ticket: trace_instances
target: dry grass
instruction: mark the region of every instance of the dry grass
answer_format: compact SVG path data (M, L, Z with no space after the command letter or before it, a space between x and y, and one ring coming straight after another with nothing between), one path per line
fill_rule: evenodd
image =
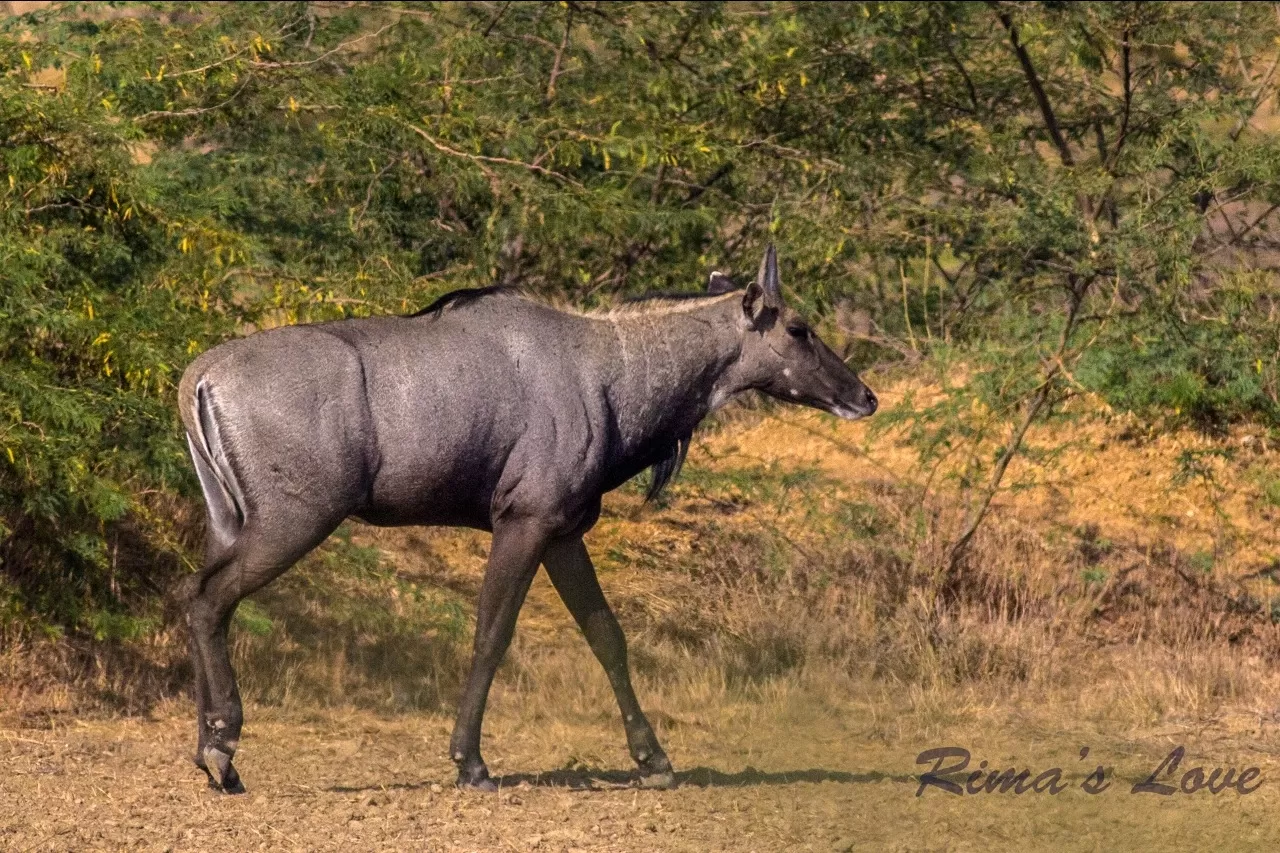
M253 800L243 815L262 814L306 848L361 842L363 827L383 825L387 844L532 848L554 824L583 849L631 849L638 839L660 849L841 849L946 830L1070 850L1147 837L1157 823L1188 838L1242 817L1255 841L1266 838L1271 799L1196 800L1172 810L1084 796L968 806L913 795L914 755L931 745L960 744L1002 766L1067 766L1083 744L1107 754L1124 786L1139 780L1177 742L1205 761L1257 764L1274 773L1277 634L1274 450L1246 432L1226 438L1240 449L1231 459L1202 454L1212 476L1178 480L1188 452L1207 447L1199 435L1143 435L1103 412L1073 426L1074 447L1054 470L1013 472L1036 486L1000 496L956 583L944 584L937 573L959 520L953 501L892 437L869 443L861 425L835 424L817 415L742 409L703 435L661 506L645 506L638 486L611 495L589 543L605 589L628 633L638 693L689 786L708 785L669 801L590 800L567 824L548 817L567 807L558 788L523 790L524 807L497 810L433 793L428 783L449 777L443 753L458 688L468 663L472 614L489 538L467 530L384 530L352 525L243 608L237 618L232 650L250 708L242 766L271 791L297 790L298 801ZM93 750L132 714L155 721L102 754L102 775L128 750L167 770L126 783L110 808L159 822L182 822L137 784L170 791L189 775L176 757L188 748L185 650L177 631L167 630L144 640L110 644L42 642L0 653L0 716L22 726L16 741L0 730L18 781ZM546 578L538 576L492 696L485 751L495 772L612 779L629 764L608 685ZM39 840L25 817L7 826L0 808L0 840ZM365 823L374 789L386 795L387 821ZM336 810L340 819L323 832L310 816ZM1032 440L1050 445L1062 437L1044 431Z
M1275 683L1262 675L1280 650L1272 613L1278 540L1274 525L1274 450L1246 430L1225 440L1243 449L1230 460L1203 453L1205 476L1178 479L1189 451L1204 451L1206 439L1192 434L1147 436L1103 412L1071 427L1074 446L1054 469L1012 471L1028 488L1003 496L976 540L959 581L942 586L937 572L959 519L946 490L920 485L941 482L891 437L869 442L861 425L840 424L816 414L738 409L696 444L684 474L660 506L645 506L635 486L609 496L601 522L588 539L607 592L630 636L634 670L645 693L686 708L799 691L833 705L876 684L906 690L919 702L955 707L968 690L1023 696L1090 696L1078 701L1115 719L1145 722L1274 704ZM487 536L467 531L384 530L353 525L240 610L233 650L245 695L285 708L356 707L383 713L449 710L468 662L470 620L488 546ZM7 709L18 714L145 710L175 693L187 674L178 632L168 630L142 641L108 644L41 643L0 656ZM569 705L611 715L606 687L549 584L540 577L531 594L499 687L552 716ZM1041 431L1032 441L1059 444L1064 437ZM890 405L903 389L890 387L881 394Z

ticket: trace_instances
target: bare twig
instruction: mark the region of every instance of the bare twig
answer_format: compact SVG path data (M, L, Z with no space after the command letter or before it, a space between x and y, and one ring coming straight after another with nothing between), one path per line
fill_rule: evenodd
M164 76L172 78L200 74L222 66L230 62L249 51L250 47L246 47L238 50L218 61L197 68L171 73Z
M333 55L349 49L363 42L378 36L400 23L399 18L374 31L370 32L342 43L312 59L308 60L288 62L268 62L254 61L248 64L256 68L271 69L292 68L310 66L324 61Z
M1068 348L1090 280L1071 286L1066 319L1055 351L1048 361L1041 383L1033 393L1021 419L999 457L977 503L970 510L962 533L953 546L950 553L948 575L953 578L976 532L986 515L991 503L1001 484L1007 467L1020 450L1027 432L1046 405L1053 400L1057 377L1065 367L1063 358Z
M560 44L556 51L544 102L549 104L554 100L556 92L556 82L560 73L563 56L569 42L573 20L573 7L566 7L566 18L564 34Z
M921 362L923 357L919 351L911 348L894 338L852 329L837 321L836 325L846 336L859 340L863 340L883 348L893 350L903 357L907 364L917 364ZM866 369L859 367L860 373Z
M315 12L308 3L305 16L308 23L308 33L303 45L303 49L310 49L313 39L315 33L317 20Z
M556 46L553 42L536 35L525 33L518 34L515 38L554 50Z
M949 58L960 74L965 84L968 95L972 104L974 113L977 114L981 109L975 85L971 77L959 57L955 54L949 39L943 43Z
M908 290L908 282L904 266L902 261L899 261L899 268L902 287L903 305L904 320L908 333L910 344L913 351L917 351L916 340L913 333L911 321L909 313Z
M1250 109L1239 119L1230 134L1230 138L1233 142L1237 140L1252 119L1261 104L1265 99L1266 91L1280 65L1280 51L1272 62L1262 81L1255 91Z
M783 154L806 161L812 156L811 152L807 152L802 150L780 144L768 139L754 139L743 143L740 147L744 150L756 148L763 148L778 154ZM843 164L825 157L816 157L813 161L838 172L845 172L846 168Z
M684 204L689 204L695 201L716 183L731 172L734 164L730 161L724 163L716 169L706 181L693 187L684 200ZM667 182L674 182L671 178L667 178Z
M34 213L40 212L53 209L79 207L82 203L78 200L72 200L74 201L51 203L29 208L24 211L25 215L29 216Z
M1216 245L1203 257L1205 261L1226 249L1239 246L1243 240L1247 236L1259 225L1273 214L1280 207L1280 203L1276 203L1269 206L1265 211L1250 222L1238 232L1232 231L1232 239L1225 241L1217 241ZM1225 210L1222 214L1225 221Z
M660 162L650 192L650 202L651 206L657 207L659 203L667 166L666 162Z
M494 174L485 164L517 166L526 170L581 188L582 184L543 166L513 159L466 153L441 142L421 128L408 122L400 121L400 123L420 136L440 152L452 156L469 160L476 163L488 177L493 178Z
M173 78L198 74L217 68L230 62L252 49L252 45L248 45L219 60L198 68L175 72L164 76ZM310 47L311 38L314 33L315 23L314 15L308 10L307 17L310 21L311 28L304 47ZM284 26L276 32L276 37L288 36L292 28L298 21Z
M418 10L397 6L393 6L384 2L352 2L345 5L351 8L364 8L375 9L382 13L393 13L402 17L406 16L426 20L449 21L447 17L438 17L433 11Z
M152 111L135 116L134 121L145 121L157 118L170 118L187 117L204 114L218 110L228 105L239 96L253 79L251 75L247 75L243 83L234 93L221 103L209 107L172 111Z
M376 173L370 181L367 187L364 201L354 219L352 225L353 231L358 229L361 225L371 203L374 191L380 181L384 175L400 162L402 158L398 158L390 161Z

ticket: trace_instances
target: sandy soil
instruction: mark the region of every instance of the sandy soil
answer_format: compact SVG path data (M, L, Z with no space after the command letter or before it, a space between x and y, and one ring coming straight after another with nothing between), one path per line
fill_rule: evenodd
M191 728L176 705L155 719L75 721L46 728L0 729L0 848L16 850L202 850L206 849L363 850L966 850L1011 848L1069 850L1120 849L1159 837L1168 849L1265 849L1280 841L1280 735L1254 718L1193 723L1115 737L1095 730L1061 731L1021 714L970 714L905 737L867 708L820 712L801 700L726 709L722 723L683 725L674 716L662 727L682 783L675 791L646 792L627 785L627 757L613 720L522 719L500 698L488 724L487 758L504 786L496 796L456 791L444 752L450 721L440 716L379 717L363 712L290 712L254 707L238 761L250 792L234 798L207 790L201 774L185 761ZM990 768L1031 769L1032 777L1057 765L1068 787L1058 795L1014 792L955 796L931 788L918 798L916 755L924 748L962 744ZM1160 795L1129 792L1179 743L1188 752L1172 783L1194 766L1259 767L1257 791ZM1095 796L1080 789L1097 761L1110 768L1111 788ZM1077 757L1082 744L1092 748L1086 761Z

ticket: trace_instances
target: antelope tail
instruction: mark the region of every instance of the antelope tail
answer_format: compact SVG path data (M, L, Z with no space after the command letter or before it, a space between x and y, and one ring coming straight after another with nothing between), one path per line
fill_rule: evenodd
M187 441L205 499L210 523L209 534L223 545L230 545L245 523L246 515L244 495L223 449L209 388L203 380L196 384L193 399L183 401L184 410L187 406L193 407L186 411Z

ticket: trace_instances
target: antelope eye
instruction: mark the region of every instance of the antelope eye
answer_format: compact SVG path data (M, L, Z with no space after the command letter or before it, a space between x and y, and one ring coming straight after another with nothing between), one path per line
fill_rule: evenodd
M787 326L787 331L792 337L803 340L808 338L810 333L808 327L797 325Z

